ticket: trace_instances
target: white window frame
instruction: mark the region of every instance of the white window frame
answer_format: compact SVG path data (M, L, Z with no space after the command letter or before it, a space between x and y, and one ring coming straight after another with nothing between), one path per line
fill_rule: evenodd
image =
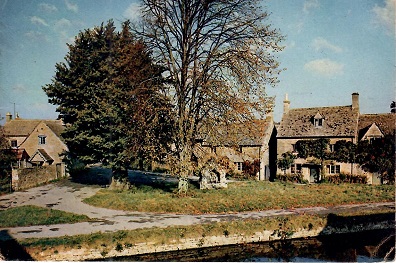
M317 118L319 119L314 119L314 126L317 127L322 127L324 122L323 118Z
M237 166L237 170L240 171L244 170L243 169L243 163L241 162L237 162L233 163Z
M330 174L339 174L340 172L340 165L327 165L327 173Z
M38 144L41 145L45 145L46 143L46 137L48 136L43 135L39 135L38 138Z

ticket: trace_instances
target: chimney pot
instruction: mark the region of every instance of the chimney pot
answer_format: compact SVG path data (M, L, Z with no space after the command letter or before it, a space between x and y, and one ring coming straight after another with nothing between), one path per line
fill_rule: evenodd
M6 115L6 122L8 122L12 120L12 114L9 112L7 112Z
M288 98L288 94L286 92L285 96L285 100L283 102L283 113L286 114L289 112L290 104L290 102Z
M355 92L356 93L352 93L352 109L355 110L359 111L359 93Z

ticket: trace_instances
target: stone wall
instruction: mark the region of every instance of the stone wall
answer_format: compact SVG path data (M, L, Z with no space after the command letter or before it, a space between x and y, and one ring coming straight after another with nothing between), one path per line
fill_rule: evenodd
M63 163L61 164L45 166L41 166L28 168L12 169L12 189L15 191L31 188L51 181L65 176L65 166Z
M210 236L195 238L190 238L174 240L170 243L164 244L160 244L153 242L137 243L130 247L120 251L115 248L109 248L104 255L103 248L66 248L55 253L53 248L45 250L40 249L28 248L27 252L32 256L34 260L43 261L78 261L91 260L100 261L106 258L129 256L142 254L163 252L181 250L231 245L282 240L277 235L273 235L274 231L263 230L252 235L235 234L233 235ZM349 233L354 233L371 230L388 229L394 228L394 220L385 220L363 223L358 223L350 225L346 225L342 224L338 227L332 226L319 227L311 230L301 229L293 233L288 239L294 239L307 238L327 235Z

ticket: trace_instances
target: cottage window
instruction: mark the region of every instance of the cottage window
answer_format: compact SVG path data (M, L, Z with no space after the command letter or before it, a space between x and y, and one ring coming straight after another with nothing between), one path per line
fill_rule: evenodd
M324 123L324 117L318 112L313 118L313 123L315 127L322 127Z
M42 135L39 135L38 137L38 141L39 145L43 145L46 144L46 136Z
M330 149L330 152L334 152L335 148L334 149L335 145L336 144L331 144L329 145Z
M17 140L11 140L11 147L13 148L17 148Z
M323 125L323 119L314 119L314 123L315 127L322 127Z
M330 174L339 174L340 172L340 165L327 165L327 173Z
M301 171L302 165L300 164L292 164L291 167L291 174L301 173Z
M242 163L243 162L237 162L234 164L238 167L237 168L238 171L242 171L243 170Z

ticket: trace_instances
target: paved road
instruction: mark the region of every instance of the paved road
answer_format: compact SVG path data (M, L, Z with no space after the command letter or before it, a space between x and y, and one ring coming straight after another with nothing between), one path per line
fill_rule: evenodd
M78 214L83 214L95 220L91 222L86 222L71 224L46 225L25 227L5 228L0 230L6 230L14 239L56 237L67 235L89 234L101 231L104 232L111 232L121 230L130 230L140 228L161 227L165 227L173 225L188 225L220 221L225 221L250 218L258 218L270 216L309 213L324 214L344 211L356 209L373 211L373 210L385 207L395 208L394 202L384 203L376 203L356 205L345 205L333 207L321 207L271 210L254 212L248 212L229 214L191 215L163 214L124 211L93 207L82 202L83 199L93 195L102 188L100 186L76 184L66 180L3 196L0 196L0 209L5 209L18 206L27 205L33 205L61 210ZM161 178L153 178L158 181Z

